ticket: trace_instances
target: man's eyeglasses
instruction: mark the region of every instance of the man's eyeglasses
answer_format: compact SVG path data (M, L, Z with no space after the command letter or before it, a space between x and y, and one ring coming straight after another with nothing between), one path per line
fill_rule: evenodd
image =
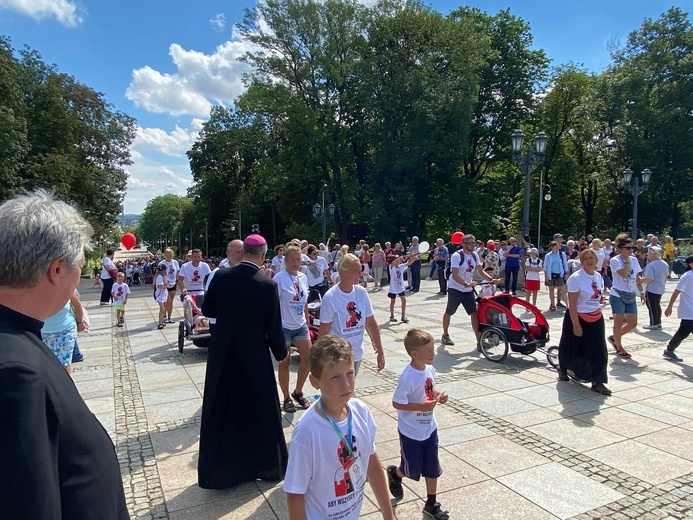
M475 242L471 242L466 241L462 242L463 244L468 245L474 245L477 243Z

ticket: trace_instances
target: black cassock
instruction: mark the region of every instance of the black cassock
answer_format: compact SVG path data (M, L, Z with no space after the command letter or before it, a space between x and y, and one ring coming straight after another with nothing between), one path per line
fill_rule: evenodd
M203 315L217 319L209 350L203 400L198 471L199 487L211 489L225 489L253 479L280 480L284 478L288 459L288 453L283 431L279 399L270 351L278 361L286 355L276 283L260 272L256 265L245 261L238 266L218 271L212 281L202 306Z

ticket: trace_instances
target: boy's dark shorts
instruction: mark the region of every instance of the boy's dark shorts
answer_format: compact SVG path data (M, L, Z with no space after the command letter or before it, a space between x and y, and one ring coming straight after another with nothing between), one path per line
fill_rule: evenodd
M442 474L442 469L440 466L438 455L438 437L436 428L429 438L423 441L414 440L405 436L398 432L400 437L401 457L400 471L408 478L419 481L421 476L429 478L439 478Z
M397 294L388 292L387 296L391 299L395 299L398 297L405 297L405 293L403 290L402 292Z
M446 308L446 313L451 316L455 314L459 306L462 305L469 316L470 315L475 314L477 308L475 294L473 291L468 292L464 292L454 289L448 288L448 296Z

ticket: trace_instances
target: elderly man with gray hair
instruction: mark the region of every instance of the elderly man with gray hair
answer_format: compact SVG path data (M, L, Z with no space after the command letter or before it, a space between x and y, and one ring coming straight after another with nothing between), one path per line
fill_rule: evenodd
M0 517L16 519L129 519L119 467L113 444L104 429L82 399L73 382L56 357L41 340L42 322L63 308L77 286L93 230L74 208L41 190L12 198L0 205L0 235L4 239L0 252L0 402L0 498Z

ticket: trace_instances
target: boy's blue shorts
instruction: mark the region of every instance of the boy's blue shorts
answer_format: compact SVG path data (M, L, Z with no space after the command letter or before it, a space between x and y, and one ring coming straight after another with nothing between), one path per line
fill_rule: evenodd
M438 456L438 437L436 428L432 433L428 439L422 441L414 440L399 433L401 452L401 462L399 470L408 478L419 481L421 476L429 478L438 478L442 473Z

